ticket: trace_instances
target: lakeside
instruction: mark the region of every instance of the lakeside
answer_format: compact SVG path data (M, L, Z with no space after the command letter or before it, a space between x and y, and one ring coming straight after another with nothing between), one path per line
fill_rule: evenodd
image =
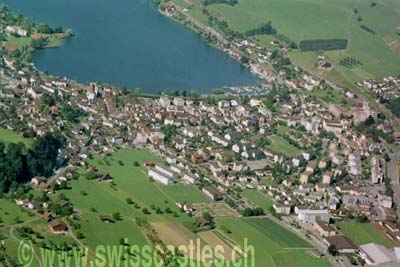
M52 25L60 25L73 29L76 34L72 39L66 41L60 49L54 50L44 50L35 55L34 60L36 67L43 71L62 77L68 77L81 83L96 82L102 82L120 87L139 88L146 92L154 93L160 90L196 90L202 93L210 93L213 88L220 88L224 86L251 85L256 84L256 77L225 54L209 46L193 32L185 27L174 22L160 14L152 1L141 1L136 3L128 0L119 0L114 3L103 0L98 1L90 0L84 4L80 1L74 0L68 4L68 1L30 0L19 2L4 0L12 9L29 17L36 21L45 21ZM61 11L66 8L72 8L76 11L68 16ZM104 18L103 14L112 9L112 15ZM84 16L77 16L82 13L88 14Z

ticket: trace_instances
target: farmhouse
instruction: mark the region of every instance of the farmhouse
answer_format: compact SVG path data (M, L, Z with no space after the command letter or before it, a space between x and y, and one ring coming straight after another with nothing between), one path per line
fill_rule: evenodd
M66 224L63 222L59 220L55 220L50 224L51 230L55 233L66 233L68 232L68 228Z

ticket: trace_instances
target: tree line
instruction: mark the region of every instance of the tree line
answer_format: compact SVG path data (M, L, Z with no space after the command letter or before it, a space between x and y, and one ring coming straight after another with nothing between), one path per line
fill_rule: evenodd
M272 25L271 21L268 22L258 27L250 30L245 33L247 37L248 36L263 35L272 35L277 33L276 29L273 28Z

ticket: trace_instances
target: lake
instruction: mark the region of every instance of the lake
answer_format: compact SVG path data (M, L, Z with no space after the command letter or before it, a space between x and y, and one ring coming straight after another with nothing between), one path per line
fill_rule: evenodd
M162 90L190 90L194 89L202 93L210 92L212 88L225 86L252 85L256 83L256 77L222 52L209 46L198 36L192 31L160 14L151 0L0 0L0 2L8 5L11 11L21 13L36 22L43 22L53 26L61 26L65 29L72 28L76 36L65 40L61 48L42 50L35 54L34 61L35 66L42 71L48 71L51 75L64 76L82 82L102 82L132 89L139 87L145 92L156 92Z

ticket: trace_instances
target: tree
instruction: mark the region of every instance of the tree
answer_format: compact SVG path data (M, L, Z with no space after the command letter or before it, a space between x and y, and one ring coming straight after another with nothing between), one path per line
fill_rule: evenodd
M58 151L63 145L64 139L57 137L47 132L44 136L37 138L27 155L27 163L29 170L31 176L44 176L48 177L51 176L56 165L58 153Z
M118 212L114 212L112 215L113 220L118 221L122 220L121 214Z
M330 245L328 248L328 252L332 255L335 256L339 253L338 252L335 246L334 245Z

